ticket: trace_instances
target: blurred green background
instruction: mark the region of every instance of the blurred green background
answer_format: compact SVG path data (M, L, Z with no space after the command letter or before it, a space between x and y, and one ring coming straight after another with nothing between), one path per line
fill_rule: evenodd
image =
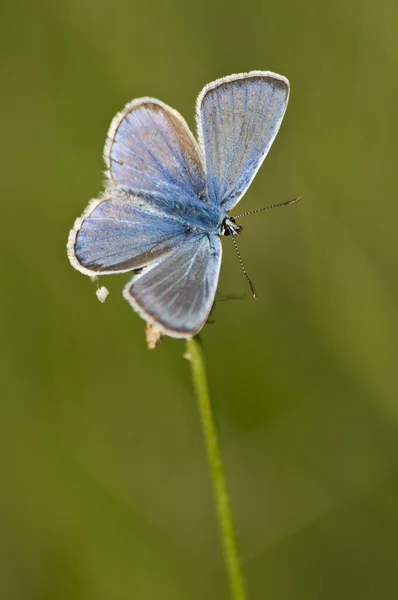
M260 298L253 302L231 243L226 238L220 292L243 299L220 302L202 336L214 406L227 469L250 600L398 598L398 282L397 263L398 5L395 0L268 1L141 2L134 0L48 0L3 2L0 21L1 75L2 258L0 412L0 598L7 600L228 600L228 594L199 419L182 341L167 340L153 353L144 344L144 325L120 295L127 275L102 279L112 293L104 306L95 298L95 285L69 265L65 247L69 229L91 199L101 192L103 143L112 117L127 101L145 94L158 97L181 112L193 128L194 98L207 82L228 74L256 69L279 71L291 80L291 100L281 132L238 212L302 196L302 204L247 218L239 246Z

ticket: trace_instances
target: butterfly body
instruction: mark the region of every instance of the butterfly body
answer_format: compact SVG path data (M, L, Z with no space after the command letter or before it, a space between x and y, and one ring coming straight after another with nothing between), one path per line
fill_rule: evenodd
M74 226L68 239L68 256L73 266L86 275L134 272L134 276L122 293L137 313L167 336L186 338L195 335L205 323L213 304L219 276L222 252L220 236L228 235L237 236L241 230L229 213L246 191L265 157L280 126L288 102L289 84L284 77L268 72L255 71L250 73L223 78L206 86L197 100L198 143L180 114L155 98L141 98L130 103L112 121L104 151L108 180L102 197L92 202Z
M227 216L225 209L219 205L207 202L205 197L201 198L186 197L184 201L178 197L157 195L152 195L146 192L142 196L133 190L126 187L122 188L115 188L109 191L111 197L115 198L119 198L133 205L137 204L142 207L145 207L147 211L161 214L167 219L178 222L187 228L201 232L215 234L221 234L223 221Z

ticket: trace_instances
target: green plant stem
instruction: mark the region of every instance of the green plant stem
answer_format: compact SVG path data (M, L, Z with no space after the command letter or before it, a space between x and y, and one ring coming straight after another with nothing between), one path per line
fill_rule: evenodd
M186 357L190 362L194 387L196 392L205 440L209 464L213 483L215 499L224 555L233 600L247 600L243 575L240 562L234 527L230 502L216 428L213 415L207 381L204 357L200 343L196 337L187 341L187 350Z

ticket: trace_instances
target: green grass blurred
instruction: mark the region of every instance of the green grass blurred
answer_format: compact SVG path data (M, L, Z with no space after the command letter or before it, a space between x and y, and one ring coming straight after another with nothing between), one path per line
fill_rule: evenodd
M9 600L177 600L228 599L228 595L201 432L182 342L167 339L155 353L145 350L143 324L120 295L126 275L103 280L112 293L104 306L99 303L89 279L70 268L65 249L68 231L87 203L101 191L102 149L110 119L128 101L143 94L158 97L181 112L192 127L195 96L208 81L236 72L268 68L291 79L291 99L284 125L238 212L303 195L302 204L246 219L239 246L260 298L253 302L229 239L224 240L224 261L220 289L226 295L245 295L243 300L220 302L202 337L208 361L209 379L229 478L250 599L288 600L397 598L398 594L398 438L398 315L396 159L398 84L397 3L393 0L249 2L135 2L131 0L39 0L35 2L2 2L0 19L3 223L0 239L3 270L0 400L0 449L2 481L0 499L0 597Z

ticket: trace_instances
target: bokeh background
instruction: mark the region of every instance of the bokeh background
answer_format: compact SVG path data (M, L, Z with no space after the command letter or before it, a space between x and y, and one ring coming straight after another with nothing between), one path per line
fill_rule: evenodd
M217 303L213 321L202 334L215 413L219 426L250 599L288 600L397 598L398 594L398 276L397 269L398 5L395 0L222 1L48 0L3 2L0 19L2 216L0 241L2 267L0 392L0 597L5 600L225 600L229 598L198 415L182 341L165 340L159 349L149 352L144 344L144 325L120 295L127 275L104 280L111 293L104 306L95 298L95 284L69 266L65 248L69 229L91 199L101 191L103 143L112 117L127 101L142 95L155 95L181 112L193 128L194 99L204 84L220 76L255 69L269 69L286 75L291 80L291 100L281 132L238 212L302 196L302 204L247 218L239 246L260 298L253 301L231 244L226 238L220 292L237 298Z

